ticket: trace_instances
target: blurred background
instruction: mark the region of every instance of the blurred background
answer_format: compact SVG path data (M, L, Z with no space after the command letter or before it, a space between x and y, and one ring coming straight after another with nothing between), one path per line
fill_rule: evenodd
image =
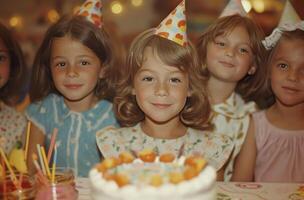
M0 0L0 21L12 29L20 43L26 56L26 61L30 67L34 54L41 41L46 29L60 17L64 14L69 14L84 2L84 0L28 0L24 1L16 0ZM103 12L105 25L111 33L116 35L121 43L127 48L134 37L139 33L147 29L158 25L164 17L165 17L178 5L181 0L103 0ZM218 17L229 0L187 0L186 5L188 21L188 32L191 39L195 41L204 29ZM272 29L276 26L280 17L285 1L286 0L242 0L242 4L251 17L261 26L267 35L271 33ZM289 0L297 11L301 18L304 19L304 0Z

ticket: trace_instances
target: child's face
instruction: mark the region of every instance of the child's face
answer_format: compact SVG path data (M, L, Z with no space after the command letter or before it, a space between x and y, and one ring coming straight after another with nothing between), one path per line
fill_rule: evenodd
M277 46L271 61L271 86L277 100L281 103L288 106L294 106L300 104L304 105L304 44L304 40L296 39L286 40L288 39L283 39Z
M154 121L152 122L156 123L162 123L176 120L179 120L179 114L185 105L187 97L189 93L189 84L188 75L179 70L178 68L166 65L154 54L151 47L147 47L144 52L144 59L143 63L141 67L136 74L134 80L133 84L134 84L133 94L136 95L136 99L139 106L146 116L146 120Z
M52 44L51 65L51 71L55 86L57 89L64 97L67 102L83 102L92 101L94 98L94 90L99 78L103 76L101 63L99 59L94 52L79 42L70 38L66 36L65 37L59 38L54 39Z
M7 82L9 78L10 70L10 58L8 50L4 44L1 38L0 41L0 88L2 88Z
M255 72L255 68L253 58L253 53L251 49L249 36L246 30L242 26L237 26L230 32L225 35L220 35L215 38L215 41L211 41L207 47L207 60L206 64L211 76L223 82L236 83L244 77L248 72L252 74Z

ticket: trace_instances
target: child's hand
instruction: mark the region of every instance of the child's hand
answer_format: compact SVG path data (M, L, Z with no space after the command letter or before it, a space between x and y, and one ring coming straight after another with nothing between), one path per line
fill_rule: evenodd
M78 197L78 191L71 185L67 184L63 184L61 185L57 185L53 187L49 186L51 185L45 186L41 186L38 190L35 200L54 200L52 199L61 200L76 200Z

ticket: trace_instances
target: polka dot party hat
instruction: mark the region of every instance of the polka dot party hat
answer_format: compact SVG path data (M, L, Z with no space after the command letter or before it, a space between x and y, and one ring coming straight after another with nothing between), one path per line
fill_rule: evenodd
M99 0L86 0L81 6L79 10L76 13L76 15L78 15L86 17L86 19L94 24L98 27L101 28L103 23L103 19L101 11L102 5L101 1Z
M281 16L280 21L278 26L283 26L285 24L294 24L302 20L300 18L296 11L292 5L289 0L286 0L286 2Z
M156 29L156 30L155 34L161 37L165 38L174 42L182 46L186 46L188 42L188 40L186 32L186 25L185 4L185 0L183 0L166 18L162 21Z
M242 5L241 0L230 0L229 2L224 9L221 14L220 17L230 16L231 15L238 14L242 16L246 16L247 14Z

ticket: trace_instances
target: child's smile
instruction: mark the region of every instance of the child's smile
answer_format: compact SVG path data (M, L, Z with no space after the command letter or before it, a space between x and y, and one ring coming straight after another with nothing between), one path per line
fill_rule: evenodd
M51 67L52 76L54 80L54 83L58 91L64 96L65 100L68 105L70 109L76 109L75 111L81 107L80 105L87 105L92 106L91 104L95 103L94 90L99 79L102 75L102 67L99 59L94 52L79 42L67 36L60 38L56 38L53 42L52 46ZM71 51L71 49L77 49L77 51ZM77 106L73 105L77 102ZM83 108L85 110L89 108Z
M157 123L162 123L173 120L179 120L179 114L185 105L188 94L189 84L188 75L185 73L179 70L179 68L167 65L162 62L158 57L156 52L153 52L152 48L146 47L144 54L144 61L141 67L136 74L134 80L134 87L133 92L136 97L137 102L142 111L145 113L147 119L154 121Z

